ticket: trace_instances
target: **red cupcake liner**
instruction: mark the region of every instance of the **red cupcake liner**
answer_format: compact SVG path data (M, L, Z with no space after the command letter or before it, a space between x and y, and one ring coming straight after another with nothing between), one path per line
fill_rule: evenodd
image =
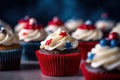
M79 42L79 45L78 46L80 50L80 53L82 53L82 60L86 60L88 52L94 47L95 47L95 45L99 42L95 41L97 42Z
M89 71L85 69L85 65L88 63L82 63L81 68L82 72L85 77L86 80L120 80L120 74L113 74L109 73L111 74L107 73L97 73L89 72Z
M59 54L61 55L53 54L43 54L38 51L40 50L37 50L36 53L36 55L38 59L42 73L45 75L50 76L69 76L77 74L78 72L81 58L81 54L80 53L66 54Z

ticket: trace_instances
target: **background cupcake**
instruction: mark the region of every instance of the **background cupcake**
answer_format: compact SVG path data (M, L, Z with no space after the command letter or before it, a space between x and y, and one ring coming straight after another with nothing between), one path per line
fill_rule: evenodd
M0 25L0 70L9 70L16 69L20 68L20 63L21 55L21 51L19 43L19 41L14 35L12 31L8 31L8 29L6 29L6 27Z
M120 36L120 23L118 23L118 25L117 23L115 27L112 27L114 28L110 31L113 32L117 32Z
M68 19L65 23L65 27L67 27L69 32L70 33L74 32L78 27L79 26L83 23L83 20L79 19L77 19L71 18L73 19Z
M59 19L58 17L54 17L53 20L49 21L47 27L46 26L45 31L49 34L53 33L55 31L59 28L64 29L62 30L68 31L68 29L64 26L64 22Z
M29 23L26 24L26 27L25 25L21 31L20 30L18 34L20 41L21 39L22 51L23 55L23 59L30 60L36 60L35 51L35 50L39 49L40 41L44 39L45 38L47 34L46 33L42 27L42 26L37 24L35 19L31 18L30 20L29 18Z
M49 76L68 76L77 74L79 65L80 64L81 54L79 53L79 49L77 48L78 44L78 41L70 36L70 35L63 30L62 31L59 27L59 29L53 33L49 35L48 36L45 40L41 42L40 50L36 51L36 55L38 59L40 66L41 69L43 74Z
M83 53L82 59L86 59L88 51L90 51L92 47L94 47L103 36L102 31L101 31L97 29L96 28L89 19L88 21L87 21L78 27L78 29L72 33L72 37L77 38L75 39L79 40L79 47L81 51L82 55Z
M24 27L24 26L28 25L26 24L30 22L29 21L30 17L29 16L25 16L24 18L19 20L17 25L15 27L15 32L17 33L23 29Z
M94 48L88 53L88 57L85 64L84 62L81 67L86 80L119 80L120 78L120 57L119 59L120 55L120 46L119 42L120 42L119 38L120 36L116 33L110 33L109 37L105 39L102 39L99 44L96 45L95 48Z
M115 22L111 19L109 18L107 13L103 13L102 12L101 17L100 19L96 21L95 26L99 29L103 31L104 35L104 37L108 37L107 36L114 26Z

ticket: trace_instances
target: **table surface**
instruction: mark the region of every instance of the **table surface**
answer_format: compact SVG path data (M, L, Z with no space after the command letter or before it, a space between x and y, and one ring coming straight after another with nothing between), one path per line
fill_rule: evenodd
M62 77L51 77L43 75L42 74L39 68L39 65L37 61L22 61L21 64L21 69L20 70L6 71L0 71L0 80L84 80L84 78L81 73L80 70L78 74L74 76Z

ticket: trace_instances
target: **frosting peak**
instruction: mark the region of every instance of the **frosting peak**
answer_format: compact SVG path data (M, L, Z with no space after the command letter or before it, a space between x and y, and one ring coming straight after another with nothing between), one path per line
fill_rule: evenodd
M40 47L41 49L54 50L55 49L62 50L69 49L67 50L72 49L73 49L77 47L78 45L78 41L70 36L70 35L63 30L59 28L58 30L53 33L49 35L48 36L45 40L41 42L41 46Z

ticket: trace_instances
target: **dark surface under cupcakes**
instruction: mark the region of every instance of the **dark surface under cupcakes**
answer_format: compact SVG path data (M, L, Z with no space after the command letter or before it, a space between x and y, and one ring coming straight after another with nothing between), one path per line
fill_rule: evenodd
M40 53L47 54L66 54L70 53L68 54L77 53L81 51L77 48L74 49L69 50L65 50L61 51L56 49L54 50L52 50L40 49Z
M111 73L120 74L120 71L115 69L113 70L111 70L109 71L102 67L96 68L91 67L90 64L85 64L85 66L84 66L86 69L87 70L90 72L97 73Z

